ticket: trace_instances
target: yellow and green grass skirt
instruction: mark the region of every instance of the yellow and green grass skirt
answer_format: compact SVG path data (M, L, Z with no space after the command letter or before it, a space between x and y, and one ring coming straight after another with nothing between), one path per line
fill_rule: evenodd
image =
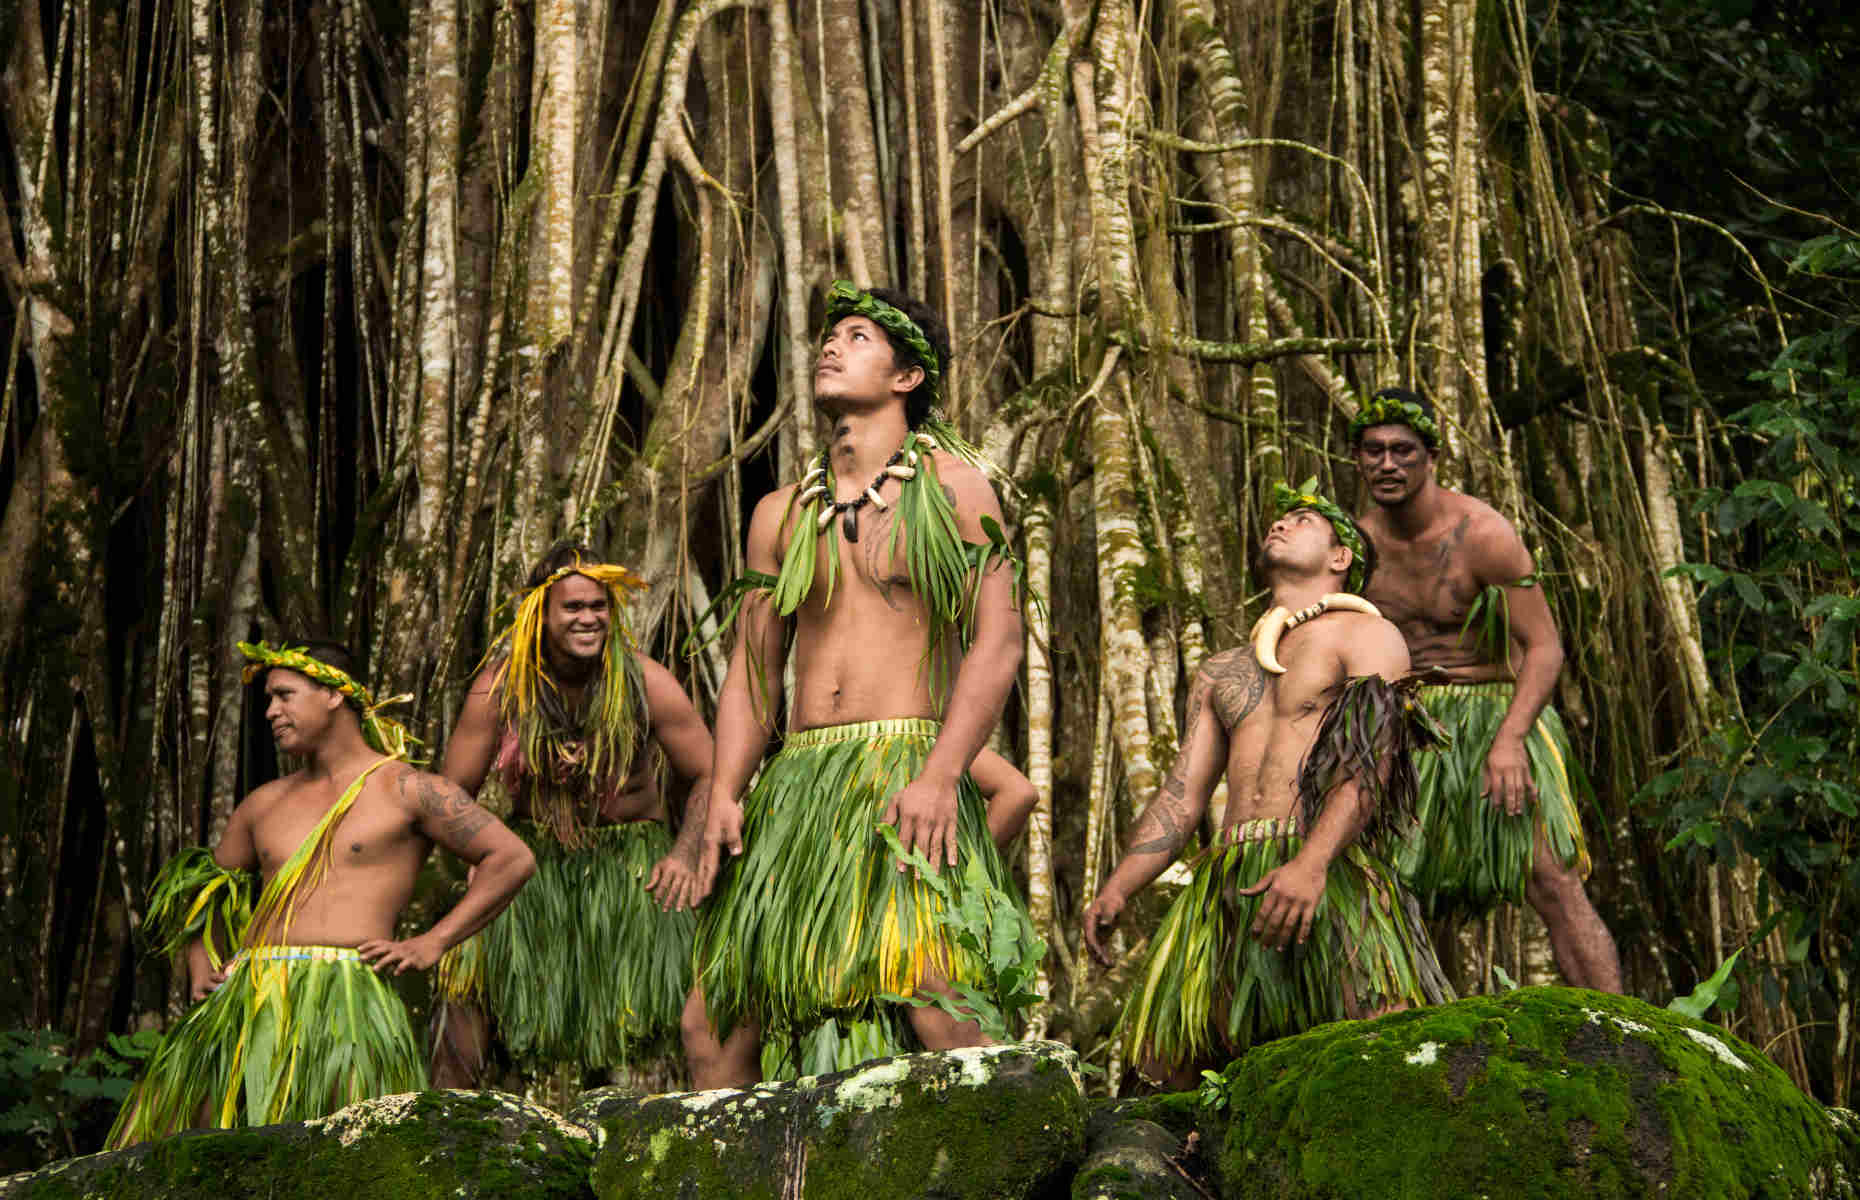
M591 829L588 846L568 850L541 828L525 822L516 829L535 854L537 871L493 923L443 957L437 969L437 991L451 1002L483 1004L496 1024L497 1036L514 1061L527 1070L546 1070L572 1063L592 1071L626 1065L631 1057L650 1056L674 1048L683 1004L690 986L694 912L663 912L645 888L654 865L672 849L672 834L661 821L640 821Z
M1192 882L1180 892L1156 930L1137 987L1126 1002L1119 1027L1129 1062L1179 1066L1239 1055L1252 1046L1336 1020L1360 1018L1398 1007L1441 1003L1454 998L1412 904L1393 881L1393 873L1359 846L1352 846L1332 862L1308 940L1280 952L1256 940L1250 932L1262 897L1238 894L1293 858L1304 841L1286 821L1254 820L1228 831L1194 861Z
M951 934L934 891L912 872L903 872L877 829L892 796L917 777L940 727L927 719L894 719L812 729L789 735L782 752L767 764L744 803L743 855L730 864L702 918L697 939L696 966L713 1026L726 1036L745 1017L758 1019L770 1038L815 1029L825 1017L868 1020L883 997L911 997L928 975L959 985L987 986L988 963ZM958 787L957 831L961 868L941 872L955 905L1016 904L1006 870L988 834L982 798L966 775Z
M1564 725L1554 709L1546 705L1524 742L1537 797L1520 815L1507 814L1482 795L1486 759L1515 691L1511 682L1423 686L1421 696L1430 713L1453 734L1450 747L1416 754L1418 829L1404 842L1396 858L1401 877L1428 916L1481 916L1499 902L1522 903L1532 868L1536 830L1542 830L1545 843L1558 861L1587 878L1591 865L1579 815L1579 800L1590 795L1587 778L1573 758Z
M247 949L235 956L224 983L184 1016L163 1040L122 1108L106 1146L115 1149L194 1128L227 1128L309 1120L371 1097L423 1090L428 1085L423 1056L402 1001L388 984L351 948L273 945Z

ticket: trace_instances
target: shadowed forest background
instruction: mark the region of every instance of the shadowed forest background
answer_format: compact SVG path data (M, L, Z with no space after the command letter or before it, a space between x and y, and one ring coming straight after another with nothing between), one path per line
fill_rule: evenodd
M0 1123L60 1154L87 1148L71 1114L111 1090L110 1068L72 1060L177 1010L178 982L135 941L148 878L177 849L214 838L236 800L278 766L240 682L236 640L322 633L354 644L378 693L413 692L412 725L438 751L499 605L552 540L578 531L652 582L628 619L710 714L724 659L676 650L740 559L747 510L818 446L809 371L826 287L835 277L904 288L946 312L955 340L949 410L1002 470L997 489L1040 598L1000 745L1042 792L1016 866L1050 948L1033 1026L1110 1068L1109 1030L1162 887L1123 921L1124 967L1101 973L1078 946L1078 916L1174 756L1181 701L1202 658L1241 641L1259 606L1249 562L1272 481L1314 475L1350 505L1358 494L1343 435L1360 394L1396 382L1424 387L1446 417L1442 478L1497 505L1532 545L1569 653L1557 699L1595 784L1593 898L1619 941L1630 992L1662 1004L1740 955L1713 1013L1827 1103L1853 1104L1860 789L1857 649L1860 243L1851 183L1860 152L1860 28L1839 3L1629 0L697 0L0 1L0 345L0 763L0 1030ZM1443 940L1463 992L1554 980L1535 915L1508 908ZM435 868L413 920L451 899Z

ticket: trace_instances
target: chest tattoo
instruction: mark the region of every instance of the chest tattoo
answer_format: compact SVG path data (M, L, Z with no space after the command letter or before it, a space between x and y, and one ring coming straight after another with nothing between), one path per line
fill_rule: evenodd
M1266 674L1248 653L1236 653L1225 662L1210 668L1213 706L1224 727L1231 732L1249 717L1263 697L1266 685Z

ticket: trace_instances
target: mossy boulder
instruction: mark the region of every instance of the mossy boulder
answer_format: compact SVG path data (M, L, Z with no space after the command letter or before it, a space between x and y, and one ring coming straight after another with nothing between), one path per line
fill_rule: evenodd
M1225 1071L1220 1181L1227 1200L1269 1196L1286 1200L1375 1196L1390 1200L1520 1194L1535 1197L1852 1197L1838 1116L1801 1092L1761 1053L1717 1027L1630 999L1577 989L1532 988L1361 1022L1342 1022L1257 1048Z
M1063 1183L1083 1155L1086 1108L1075 1053L1056 1043L1032 1042L880 1059L850 1071L739 1090L724 1090L602 1102L594 1191L603 1200L638 1198L864 1200L893 1196L1014 1200Z
M1071 1200L1203 1200L1210 1194L1197 1168L1196 1133L1181 1138L1157 1122L1107 1109L1095 1113L1088 1125L1086 1157L1074 1176L1071 1187Z
M338 1200L505 1200L579 1200L588 1196L593 1150L587 1133L521 1098L500 1093L448 1091L382 1097L352 1105L328 1117L304 1123L191 1133L118 1151L68 1160L0 1182L2 1200L182 1200L239 1200L284 1197L329 1197Z

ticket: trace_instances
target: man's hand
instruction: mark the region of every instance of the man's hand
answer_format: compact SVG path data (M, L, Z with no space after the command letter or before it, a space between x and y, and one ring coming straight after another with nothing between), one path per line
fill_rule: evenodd
M1128 898L1120 892L1107 886L1089 905L1083 915L1083 930L1085 942L1093 957L1106 967L1113 965L1113 957L1100 938L1115 925Z
M695 908L708 893L709 887L703 883L699 864L686 854L674 849L655 864L646 884L646 889L659 905L662 911L681 911L687 908Z
M739 801L712 793L698 864L698 897L707 896L714 885L721 863L722 854L727 851L733 858L743 853L742 840L743 810Z
M409 970L429 970L444 953L439 941L428 933L404 940L372 939L357 946L358 955L378 973L387 974L391 966L394 976Z
M1485 762L1483 795L1489 799L1494 808L1500 808L1513 817L1523 813L1527 804L1536 802L1536 792L1523 739L1501 734L1494 742Z
M958 860L957 820L958 806L956 781L942 784L919 777L894 794L881 818L881 822L894 825L904 846L917 852L933 865L957 866ZM908 867L901 861L897 869L902 873Z
M217 970L210 969L202 973L191 973L190 986L190 1001L197 1003L215 991L226 979L228 972L224 968Z
M1271 870L1253 886L1239 890L1239 894L1250 896L1264 893L1251 928L1252 935L1267 946L1281 950L1288 948L1294 938L1301 945L1308 940L1317 907L1324 890L1327 872L1325 867L1295 857L1292 861Z

